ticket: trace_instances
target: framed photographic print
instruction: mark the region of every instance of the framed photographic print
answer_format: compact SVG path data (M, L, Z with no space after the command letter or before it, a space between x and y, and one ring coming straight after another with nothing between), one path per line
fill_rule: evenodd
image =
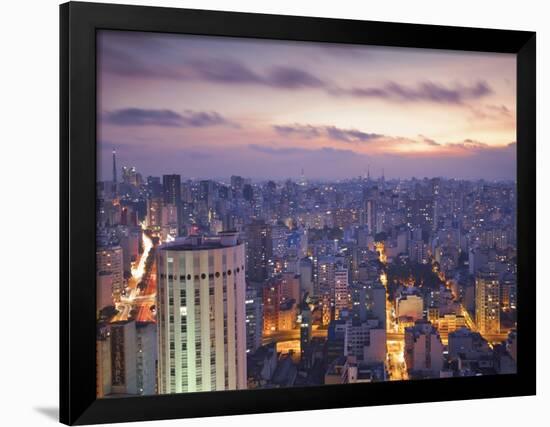
M527 395L535 394L535 33L528 32L70 2L61 6L61 422L83 424Z

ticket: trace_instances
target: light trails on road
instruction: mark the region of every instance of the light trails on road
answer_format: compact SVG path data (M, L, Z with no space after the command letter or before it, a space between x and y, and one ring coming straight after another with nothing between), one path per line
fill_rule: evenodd
M131 267L131 272L132 276L138 283L142 278L145 271L146 262L149 255L149 253L153 246L153 242L151 238L144 232L142 232L142 242L144 250L141 256L137 265Z
M135 308L135 321L146 323L156 321L154 313L151 309L156 303L156 261L151 264L150 271L146 271L147 261L150 256L155 255L151 252L154 247L153 239L144 232L142 234L143 251L137 264L131 267L131 272L132 276L129 278L125 296L122 296L120 301L116 305L116 309L120 312L111 319L111 323L126 321L131 317L132 311ZM142 280L145 282L145 288L141 292L138 286Z

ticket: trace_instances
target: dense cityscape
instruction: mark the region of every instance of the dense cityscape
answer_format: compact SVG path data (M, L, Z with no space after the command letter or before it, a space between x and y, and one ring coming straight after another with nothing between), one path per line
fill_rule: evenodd
M516 157L516 55L505 54L102 30L97 34L97 397L111 397L230 390L281 388L506 374L516 371L517 324Z
M213 179L192 179L173 171L160 171L158 176L143 176L133 165L117 165L117 152L112 150L112 177L97 183L97 397L108 397L224 390L290 387L503 374L516 372L516 311L517 307L516 254L516 185L514 181L464 180L439 177L403 179L385 178L383 172L334 180L307 179L306 171L294 179L260 180L235 175Z

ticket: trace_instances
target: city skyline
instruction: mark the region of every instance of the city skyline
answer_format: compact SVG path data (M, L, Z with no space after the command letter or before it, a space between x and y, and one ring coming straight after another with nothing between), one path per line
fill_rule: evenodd
M98 38L98 155L96 231L96 392L97 398L229 390L262 389L509 374L517 371L517 200L515 138L515 56L505 55L173 35L100 31Z
M143 180L137 170L122 167L121 181L98 181L99 210L97 220L98 397L334 384L515 373L517 288L515 209L516 191L514 183L446 180L439 178L397 181L367 178L322 184L300 181L254 183L240 176L232 176L229 183L206 180L187 181L172 173Z
M362 174L345 176L341 178L332 179L327 177L309 177L306 170L303 168L295 172L297 173L274 178L273 177L259 176L254 177L248 176L243 177L253 183L265 183L271 181L278 183L282 183L289 180L297 182L305 178L308 182L320 184L325 183L342 183L360 180L369 179L374 182L382 180L389 181L405 181L415 180L420 181L424 180L437 179L454 180L458 182L463 181L501 183L517 182L517 176L506 178L497 178L493 179L480 177L471 179L465 178L456 178L443 175L430 175L426 174L418 176L403 177L387 175L384 168L378 168L367 165ZM183 181L191 181L212 180L221 183L229 183L231 176L240 176L239 174L206 176L193 176L187 175L182 170L158 171L154 171L144 176L131 160L126 164L121 166L121 170L117 170L117 178L120 183L120 174L123 168L135 168L136 172L140 174L145 181L148 177L161 178L165 175L179 175ZM111 167L111 171L105 173L105 179L100 181L110 182L114 176ZM115 154L118 162L120 157L124 158L116 149L112 149L111 154Z
M98 37L99 92L98 111L99 172L102 179L110 177L110 153L114 147L119 153L120 164L135 165L145 176L168 170L198 179L219 176L241 175L253 178L278 179L298 177L303 169L309 179L340 179L365 175L369 166L374 177L384 171L386 178L423 177L428 169L432 175L452 178L500 180L515 179L515 55L388 48L191 36L114 32L104 31Z

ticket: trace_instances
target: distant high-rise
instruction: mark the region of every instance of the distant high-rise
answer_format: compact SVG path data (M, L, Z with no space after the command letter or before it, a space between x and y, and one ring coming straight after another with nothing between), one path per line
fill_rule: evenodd
M365 201L365 205L367 225L369 233L372 235L376 234L377 230L377 205L375 200L370 199Z
M334 272L334 294L335 316L336 319L339 319L342 312L343 311L348 309L350 304L349 292L348 283L348 269L338 266Z
M313 263L311 259L307 258L304 258L299 261L300 289L301 291L301 298L306 293L310 296L312 296L314 292L313 275Z
M271 250L272 255L276 258L281 258L285 256L287 248L287 243L289 232L288 228L283 224L278 224L270 226Z
M281 309L282 291L282 281L276 278L273 278L264 285L262 289L263 309L263 328L264 334L268 334L277 331L279 326L279 318Z
M238 176L231 176L230 180L231 182L231 186L232 190L236 192L237 194L242 193L243 188L244 184L244 180L242 177Z
M148 176L146 181L147 185L148 196L150 197L159 198L163 197L163 187L160 180L160 177L150 176Z
M171 204L179 207L181 204L181 179L180 175L176 174L169 175L163 175L163 200L165 204Z
M410 199L406 201L405 206L406 219L411 228L420 228L426 230L432 229L434 220L433 217L434 212L433 199L425 198L420 198L416 199Z
M309 345L311 341L312 331L312 315L307 299L305 297L299 306L299 315L298 319L300 324L300 349L302 362L305 362L304 355L305 357L306 350Z
M247 353L252 353L261 346L262 341L263 319L262 298L261 291L256 288L250 287L246 291L246 320L247 346Z
M489 270L482 270L476 275L475 294L475 304L476 324L481 334L500 333L500 287L497 272Z
M116 150L113 149L112 154L112 168L113 182L116 187L117 181L117 175L116 156Z
M245 184L243 187L243 198L248 201L251 202L253 201L254 197L254 190L251 184Z
M127 185L134 186L140 186L142 183L142 179L141 174L138 173L136 167L134 166L123 166L122 169L122 173L123 183Z
M317 263L317 271L315 287L315 295L320 296L327 296L329 300L333 301L334 293L334 273L336 265L336 260L334 256L323 256L318 258Z
M239 241L235 233L222 233L216 237L193 236L161 246L158 252L158 308L157 321L159 338L158 389L161 394L171 393L246 389L246 340L245 305L246 289L244 271L245 256L243 243Z
M268 277L268 267L271 260L272 252L272 243L270 226L263 221L257 220L250 224L247 231L247 253L248 273L247 278L253 282L264 282Z
M201 180L199 188L199 200L206 204L207 207L210 208L213 206L215 193L215 188L216 186L214 181L210 180Z

